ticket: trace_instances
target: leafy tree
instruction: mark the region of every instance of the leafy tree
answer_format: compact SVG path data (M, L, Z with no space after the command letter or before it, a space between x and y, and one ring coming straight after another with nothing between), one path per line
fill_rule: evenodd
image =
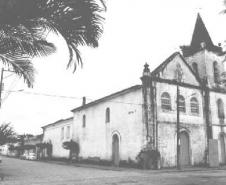
M78 64L82 64L82 61L78 47L86 45L93 47L98 47L98 40L102 33L103 29L102 24L103 18L100 13L107 9L103 1L104 0L0 0L0 58L3 63L13 70L19 75L23 77L28 86L32 86L34 79L34 69L31 61L34 56L45 56L55 51L56 49L53 43L49 43L46 38L49 32L53 32L56 34L60 35L65 39L70 55L67 67L73 66L74 70L75 71Z
M16 135L13 128L10 124L11 123L5 123L1 125L0 126L0 145L2 145L8 142L11 142L15 141L15 137Z

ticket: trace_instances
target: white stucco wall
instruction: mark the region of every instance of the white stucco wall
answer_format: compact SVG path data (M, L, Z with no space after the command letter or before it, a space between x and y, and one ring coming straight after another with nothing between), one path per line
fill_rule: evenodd
M159 149L161 154L162 160L162 164L164 167L175 166L176 164L176 124L177 120L176 101L176 85L171 85L164 83L157 83L157 109L158 129L158 133ZM201 91L197 89L190 88L180 87L180 94L185 98L186 112L180 112L180 131L185 131L189 134L190 152L190 161L191 165L197 164L204 161L204 157L206 146L206 140L205 125L203 115L203 103ZM161 105L161 94L164 92L169 92L171 99L172 111L166 111L162 110ZM190 100L193 97L197 97L199 104L199 114L191 113Z
M47 127L43 129L43 142L51 142L52 144L52 157L61 158L68 158L69 156L69 150L65 150L62 146L63 142L68 141L70 141L72 138L72 125L73 119L68 119L70 120L66 120L58 122L56 124L48 126ZM67 126L70 126L70 132L69 137L65 137L67 136ZM64 139L62 139L61 134L61 129L64 128Z
M114 134L118 134L120 141L119 147L120 159L122 160L126 160L130 159L134 160L141 149L143 145L143 134L142 111L142 89L140 88L113 98L108 99L102 102L91 106L82 110L74 112L74 119L73 123L74 127L74 139L79 142L80 146L80 157L86 158L91 157L98 157L104 160L112 160L112 137ZM106 108L110 108L110 122L105 124L105 114ZM82 119L83 115L86 115L86 126L84 129L82 126Z

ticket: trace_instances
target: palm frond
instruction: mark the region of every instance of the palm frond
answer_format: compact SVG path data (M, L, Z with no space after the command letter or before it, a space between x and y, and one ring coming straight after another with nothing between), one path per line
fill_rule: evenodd
M98 47L98 41L103 32L103 26L102 26L104 19L101 14L104 11L106 11L106 5L104 0L0 0L0 57L4 62L8 61L13 62L11 60L7 60L6 57L9 56L17 61L23 61L23 57L30 59L35 56L45 56L52 53L56 50L53 43L49 43L46 38L46 33L50 31L62 35L68 45L69 55L69 59L67 67L73 67L75 72L77 65L82 65L82 59L77 46L83 46ZM12 63L9 65L16 66ZM13 53L16 56L12 57Z
M34 78L35 70L33 66L33 65L29 59L30 58L23 57L25 58L20 57L21 59L22 60L18 60L19 57L18 57L14 55L1 55L0 53L0 59L3 63L5 65L12 71L18 75L19 76L23 78L25 82L28 86L29 87L33 87Z
M55 26L58 31L63 37L66 41L68 45L70 56L68 66L74 66L74 72L78 64L82 64L82 59L78 50L78 46L80 45L84 46L85 45L93 47L98 47L98 41L103 31L102 23L104 19L100 14L103 10L94 0L49 0L47 4L44 9L44 12L46 12L46 19L50 20ZM73 63L72 65L69 63Z
M67 65L67 68L73 67L73 72L75 72L77 68L77 64L80 64L82 67L83 62L82 64L82 60L80 52L77 48L76 46L70 45L68 43L69 55L69 61ZM74 61L74 53L76 57L76 61Z
M3 54L9 51L12 53L16 50L19 50L26 55L29 55L30 57L39 56L45 56L55 52L56 48L55 47L52 43L47 42L43 37L41 33L37 32L37 30L33 32L32 33L31 28L28 28L20 24L21 25L15 26L8 26L2 27L2 28L0 32L0 53Z

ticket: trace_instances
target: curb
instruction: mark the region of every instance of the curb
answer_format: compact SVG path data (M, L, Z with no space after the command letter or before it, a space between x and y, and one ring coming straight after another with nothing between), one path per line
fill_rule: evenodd
M135 168L116 167L110 166L104 166L88 164L69 163L65 162L57 161L39 161L42 162L52 163L55 164L64 165L77 167L88 168L92 168L102 170L122 171L134 171L141 172L158 173L169 173L182 172L186 172L203 171L213 171L222 170L226 170L226 167L216 167L212 168L208 167L204 168L198 168L194 167L188 168L183 168L180 170L174 169L176 168L169 169L151 170Z

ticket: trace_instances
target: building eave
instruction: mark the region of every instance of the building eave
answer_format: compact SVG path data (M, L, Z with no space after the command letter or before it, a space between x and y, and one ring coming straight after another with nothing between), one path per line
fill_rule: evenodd
M137 85L133 86L123 90L117 92L104 97L91 102L76 108L70 111L73 112L74 112L82 110L90 107L103 102L110 99L117 97L123 94L125 94L129 92L134 91L141 88L143 86L141 85Z
M57 125L62 123L63 122L70 121L68 120L73 120L73 117L69 117L69 118L57 120L57 121L43 126L40 128L44 129L48 127Z

